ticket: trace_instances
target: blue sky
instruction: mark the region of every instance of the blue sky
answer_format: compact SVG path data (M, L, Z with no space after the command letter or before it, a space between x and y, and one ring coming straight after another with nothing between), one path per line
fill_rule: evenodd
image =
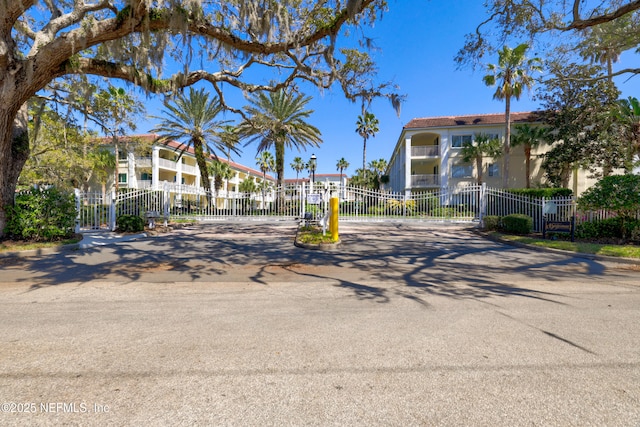
M380 121L380 132L367 142L367 161L383 158L389 160L403 126L413 118L424 117L504 112L504 102L491 99L495 89L486 87L482 81L484 70L457 70L454 57L464 42L464 36L475 29L486 13L480 1L418 0L389 0L389 10L374 28L365 28L366 35L374 39L380 51L374 53L381 81L393 80L407 97L399 118L387 100L375 101L371 110ZM315 111L309 122L321 130L323 142L320 147L301 152L287 152L285 160L285 177L290 178L296 177L289 165L296 155L308 160L312 153L318 158L318 173L337 173L336 162L343 157L351 164L346 174L351 175L362 165L363 140L355 131L357 118L360 113L360 105L348 102L337 87L330 91L304 90L314 98L308 106ZM616 80L623 97L632 96L640 97L640 76L629 79L625 77ZM533 92L522 95L521 100L512 102L512 111L530 111L539 108L538 103L532 100ZM231 158L249 167L255 167L255 145L244 147L241 155ZM618 69L630 66L640 66L637 54L625 53L614 67ZM147 113L159 115L161 111L149 109ZM151 129L141 126L138 131L143 133Z

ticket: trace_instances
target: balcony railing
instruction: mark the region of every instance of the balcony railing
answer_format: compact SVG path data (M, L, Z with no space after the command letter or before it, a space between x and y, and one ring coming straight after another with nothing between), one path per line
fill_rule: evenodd
M160 158L158 163L159 167L172 170L175 171L176 169L176 162L171 160Z
M139 167L151 167L152 165L152 158L148 157L138 157L140 158L136 158L136 166Z
M198 171L198 169L194 166L183 164L182 165L182 172L193 175L196 175Z
M428 145L426 146L411 146L411 153L412 157L440 157L440 150L439 145Z
M440 175L434 174L421 174L417 175L411 175L411 187L440 187Z

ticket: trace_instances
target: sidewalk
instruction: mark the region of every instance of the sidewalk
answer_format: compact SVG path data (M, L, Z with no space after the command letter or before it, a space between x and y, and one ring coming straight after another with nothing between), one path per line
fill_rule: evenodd
M140 239L148 236L148 233L125 234L113 232L98 231L100 232L91 232L83 233L83 238L77 245L79 249L84 249L96 246L101 246Z

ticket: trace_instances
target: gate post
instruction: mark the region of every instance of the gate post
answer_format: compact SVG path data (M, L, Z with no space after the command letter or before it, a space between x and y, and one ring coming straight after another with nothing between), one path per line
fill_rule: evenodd
M110 212L110 223L109 227L111 231L115 231L116 229L116 193L115 189L113 190L112 191L111 197Z
M486 183L482 183L481 187L478 189L479 193L479 214L478 212L480 226L482 227L484 226L483 221L484 216L486 216L487 205L486 194Z
M163 208L164 226L167 227L170 214L170 197L169 186L167 181L164 181L163 188L163 195L164 199Z
M74 191L76 208L75 230L75 233L80 233L81 210L81 193L79 189L75 187Z
M406 218L407 216L407 204L411 197L411 189L406 189L404 194L403 213L403 217Z
M300 218L304 218L305 213L306 209L306 186L304 182L304 180L300 186L301 191L300 192L300 210L299 214Z

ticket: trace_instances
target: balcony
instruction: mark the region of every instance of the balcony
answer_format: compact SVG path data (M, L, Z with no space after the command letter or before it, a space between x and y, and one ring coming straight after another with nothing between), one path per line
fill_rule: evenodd
M166 169L168 169L174 171L176 170L176 163L175 161L162 158L158 158L158 163L159 167Z
M440 157L440 149L439 145L428 145L424 146L411 146L411 154L412 158L421 157L423 158L428 157Z
M188 174L192 175L196 175L198 174L198 170L197 167L189 165L183 163L182 166L182 172Z
M440 175L434 174L420 174L418 175L411 175L411 187L421 188L428 187L440 187Z
M138 157L140 158L136 158L136 166L139 167L143 167L148 168L152 167L152 159L149 157Z

